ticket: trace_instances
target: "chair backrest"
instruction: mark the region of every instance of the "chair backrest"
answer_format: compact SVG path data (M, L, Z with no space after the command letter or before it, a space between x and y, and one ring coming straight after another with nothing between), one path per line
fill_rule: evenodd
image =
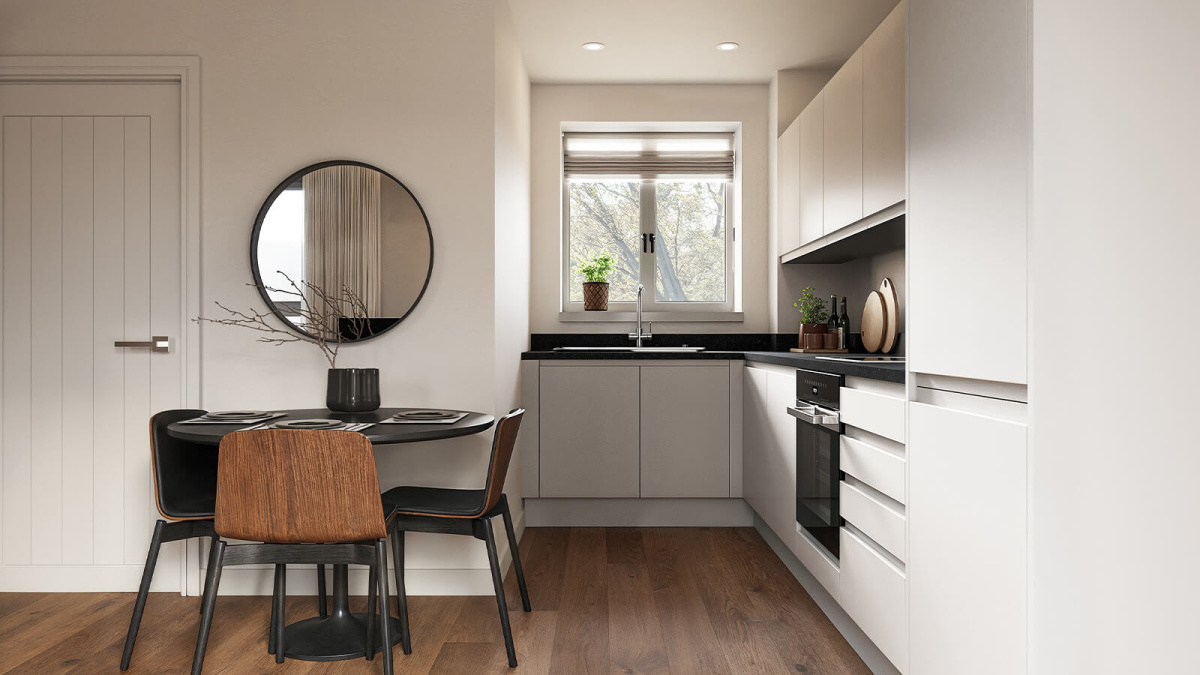
M255 430L227 434L220 444L215 521L215 532L224 537L271 543L340 543L379 539L387 536L372 446L365 436L355 432L308 430Z
M172 423L202 416L207 411L195 409L178 409L158 412L150 419L150 438L156 505L161 515L169 520L194 520L211 518L213 514L217 473L217 447L194 443L171 437L167 432L167 426Z
M518 408L501 418L496 427L493 442L487 477L485 500L481 513L486 513L496 506L503 494L503 488L523 416L526 411Z

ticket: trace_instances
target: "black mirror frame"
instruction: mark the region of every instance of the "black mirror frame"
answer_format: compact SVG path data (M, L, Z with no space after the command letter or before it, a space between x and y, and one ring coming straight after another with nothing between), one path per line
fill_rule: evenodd
M274 315L290 330L310 338L317 338L293 324L269 296L262 278L257 258L257 254L261 229L266 216L274 202L283 191L307 174L330 166L356 166L377 171L393 181L405 191L417 206L424 221L429 239L430 250L429 265L423 286L408 310L387 328L355 340L342 340L343 345L365 342L388 332L404 321L415 309L422 299L430 283L435 259L434 240L428 217L422 205L405 184L386 171L367 163L351 160L330 160L310 165L295 172L286 178L273 189L264 202L258 213L253 226L250 245L250 263L255 286L264 302Z

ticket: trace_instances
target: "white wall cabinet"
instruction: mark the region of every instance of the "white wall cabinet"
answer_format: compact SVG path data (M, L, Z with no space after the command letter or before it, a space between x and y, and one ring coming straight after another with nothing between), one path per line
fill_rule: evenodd
M868 216L905 199L906 187L906 124L905 107L906 7L902 2L872 34L863 45L862 127L863 215Z
M901 2L799 115L798 200L785 192L793 187L793 160L785 155L796 141L780 136L778 190L781 254L791 251L795 234L790 227L791 208L799 208L798 245L804 245L904 201L907 193L906 150L906 0Z
M826 235L863 218L863 51L860 47L824 87L824 129L823 150L824 208L823 230Z
M1022 384L1027 384L1027 213L1029 170L1029 59L1028 4L1024 2L971 3L971 21L962 21L962 4L954 0L912 0L908 18L909 194L907 204L908 263L907 350L912 372Z
M972 673L1025 673L1027 646L1027 547L1026 428L1024 424L922 403L910 403L909 490L909 534L908 569L910 588L911 672L929 675Z
M638 497L640 492L639 423L639 367L635 365L542 367L540 373L540 497Z
M804 245L824 235L824 160L823 155L824 95L821 91L816 96L801 113L798 119L799 125L799 244Z
M799 118L790 124L777 141L778 174L777 179L777 216L779 253L788 253L802 244L801 227L801 122Z
M729 430L730 418L729 371L727 366L691 365L641 366L641 416L640 429L641 497L673 497L678 498L729 497Z

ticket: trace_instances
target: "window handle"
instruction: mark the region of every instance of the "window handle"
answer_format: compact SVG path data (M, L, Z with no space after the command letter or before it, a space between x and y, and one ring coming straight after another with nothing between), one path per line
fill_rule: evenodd
M642 251L643 253L647 252L647 236L646 232L641 234L642 244Z
M656 235L653 233L649 233L649 243L650 253L655 253L655 239Z

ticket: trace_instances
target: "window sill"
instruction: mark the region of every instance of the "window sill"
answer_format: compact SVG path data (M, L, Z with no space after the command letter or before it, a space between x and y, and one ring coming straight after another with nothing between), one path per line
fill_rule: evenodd
M643 321L666 322L744 322L744 312L739 312L673 311L671 312L643 312ZM577 311L559 312L559 322L576 322L613 323L636 322L636 312L628 311Z

